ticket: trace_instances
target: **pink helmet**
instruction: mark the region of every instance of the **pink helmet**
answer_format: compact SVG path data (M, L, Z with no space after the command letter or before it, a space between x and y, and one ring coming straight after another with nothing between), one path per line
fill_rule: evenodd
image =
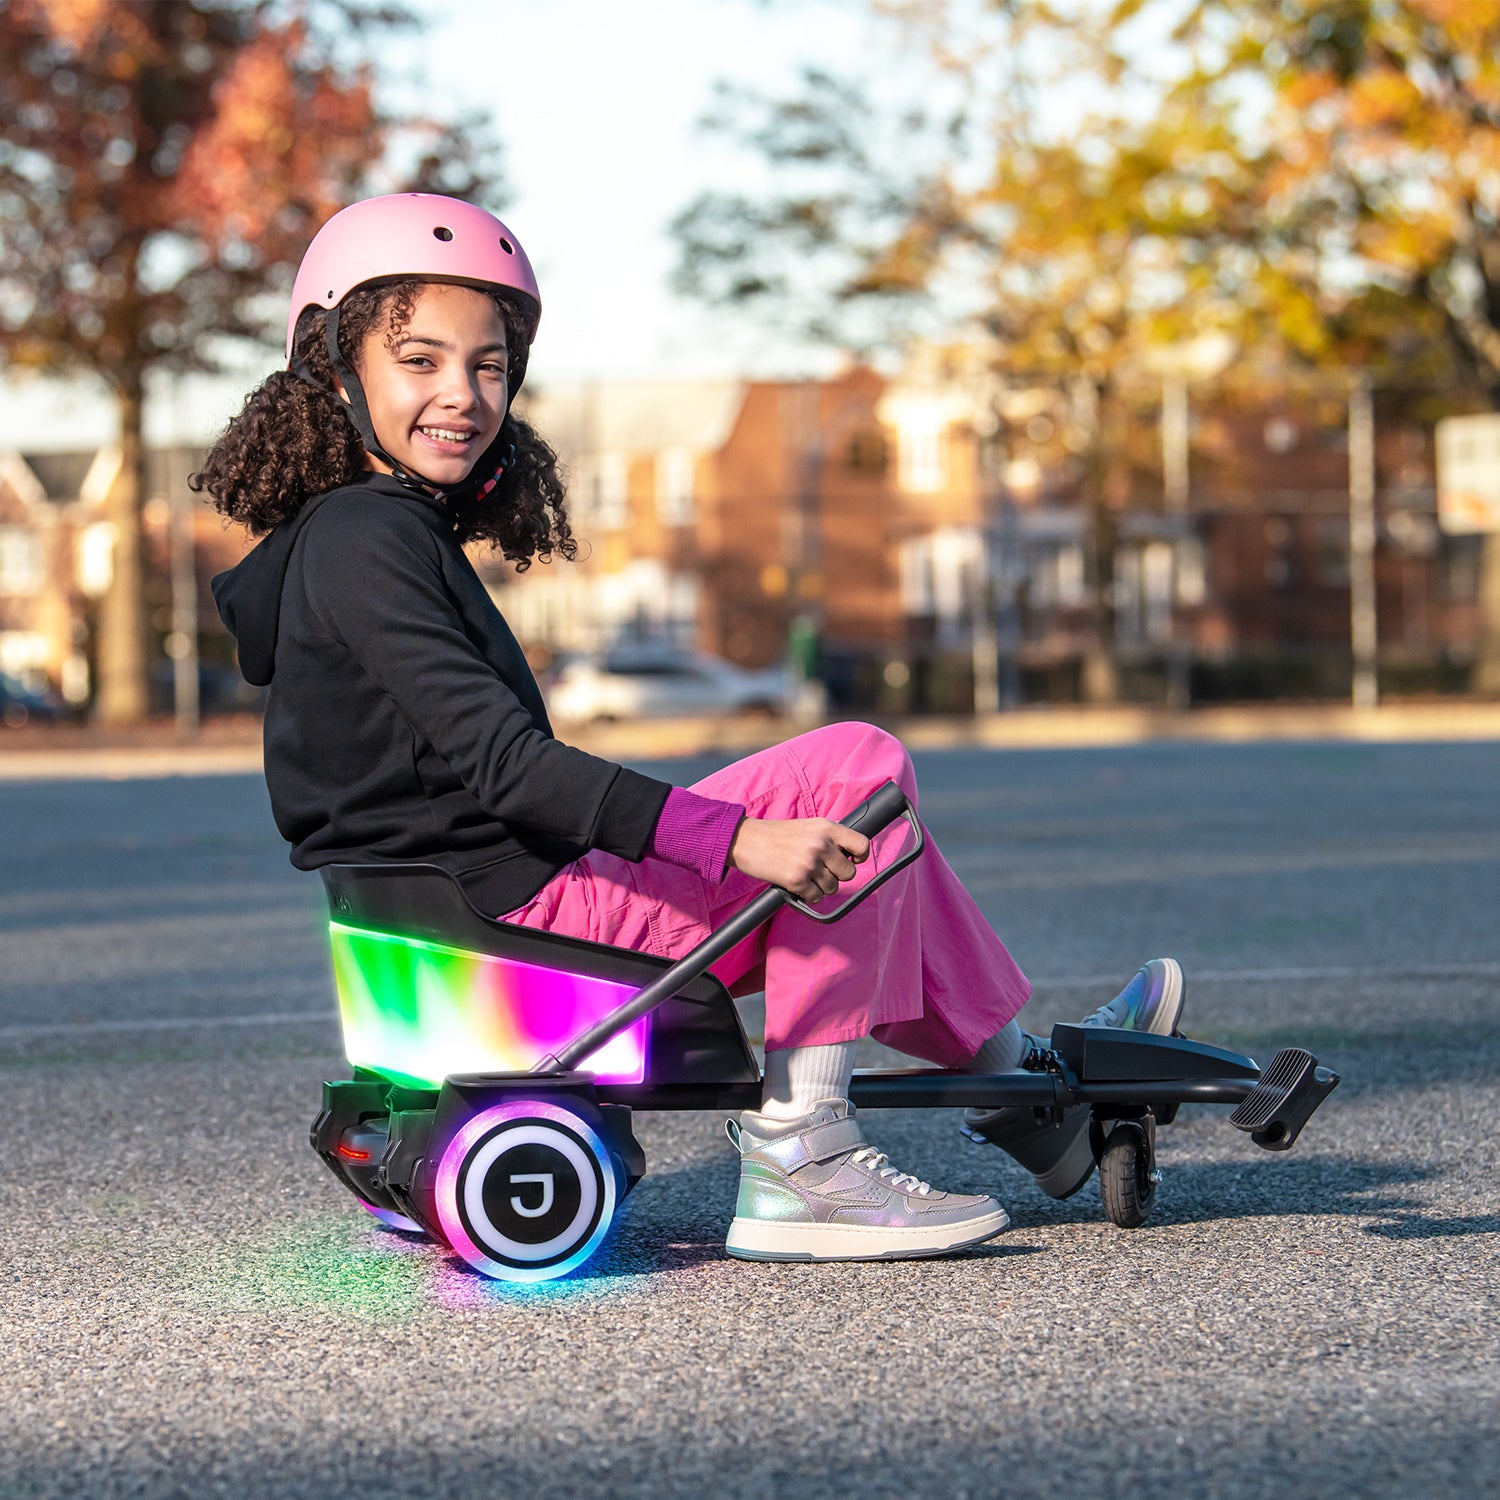
M372 281L404 276L496 288L510 293L527 318L529 340L535 336L541 308L536 278L524 250L506 226L489 212L459 200L435 194L407 193L375 197L351 205L333 216L318 232L303 257L293 287L285 350L290 361L298 319L308 307L334 308L353 287Z
M342 209L321 228L305 253L295 279L288 322L286 350L290 369L304 379L314 379L293 352L299 317L311 306L326 309L325 343L332 368L342 383L349 414L368 452L386 461L394 477L410 487L455 498L484 498L513 459L514 449L504 426L461 485L438 485L405 471L380 445L358 375L342 356L338 344L339 304L351 290L366 283L402 277L476 286L505 293L526 320L526 347L509 351L510 399L521 386L541 310L536 279L523 248L502 222L484 210L450 197L417 192L371 198Z

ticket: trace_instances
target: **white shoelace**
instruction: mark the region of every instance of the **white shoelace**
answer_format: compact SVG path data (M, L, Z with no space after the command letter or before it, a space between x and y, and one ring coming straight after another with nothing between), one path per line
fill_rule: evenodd
M851 1164L865 1166L876 1171L881 1178L889 1181L891 1186L900 1189L910 1183L909 1191L926 1197L931 1191L930 1183L917 1179L914 1175L902 1172L889 1165L888 1157L874 1148L867 1146L856 1151L850 1158Z

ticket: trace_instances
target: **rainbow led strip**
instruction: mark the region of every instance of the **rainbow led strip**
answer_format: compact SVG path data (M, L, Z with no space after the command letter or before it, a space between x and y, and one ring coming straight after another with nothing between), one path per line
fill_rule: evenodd
M534 964L331 923L330 939L346 1056L351 1065L376 1071L396 1082L435 1089L449 1074L524 1071L638 992L631 984L558 971ZM642 1017L579 1065L602 1082L643 1082L650 1017Z

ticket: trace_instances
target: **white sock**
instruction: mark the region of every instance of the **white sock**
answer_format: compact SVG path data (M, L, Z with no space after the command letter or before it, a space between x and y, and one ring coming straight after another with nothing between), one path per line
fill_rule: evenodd
M808 1114L819 1100L848 1097L856 1044L852 1041L781 1049L767 1052L761 1114L777 1120L793 1120Z
M973 1059L966 1066L968 1071L983 1073L995 1073L1008 1071L1017 1068L1026 1052L1025 1035L1016 1020L1012 1019L1002 1030L981 1044Z

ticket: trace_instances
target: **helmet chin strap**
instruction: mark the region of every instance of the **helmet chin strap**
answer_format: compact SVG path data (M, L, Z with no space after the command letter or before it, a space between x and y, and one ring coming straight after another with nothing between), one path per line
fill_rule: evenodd
M477 460L464 480L451 484L444 484L407 471L379 443L369 411L366 397L357 375L344 359L338 345L339 308L335 306L327 312L325 323L325 343L331 366L343 387L343 398L349 408L349 414L368 453L388 466L393 477L405 488L456 504L477 502L492 492L503 474L515 462L515 446L504 434L504 425ZM312 378L301 360L294 362L294 372L306 380Z

